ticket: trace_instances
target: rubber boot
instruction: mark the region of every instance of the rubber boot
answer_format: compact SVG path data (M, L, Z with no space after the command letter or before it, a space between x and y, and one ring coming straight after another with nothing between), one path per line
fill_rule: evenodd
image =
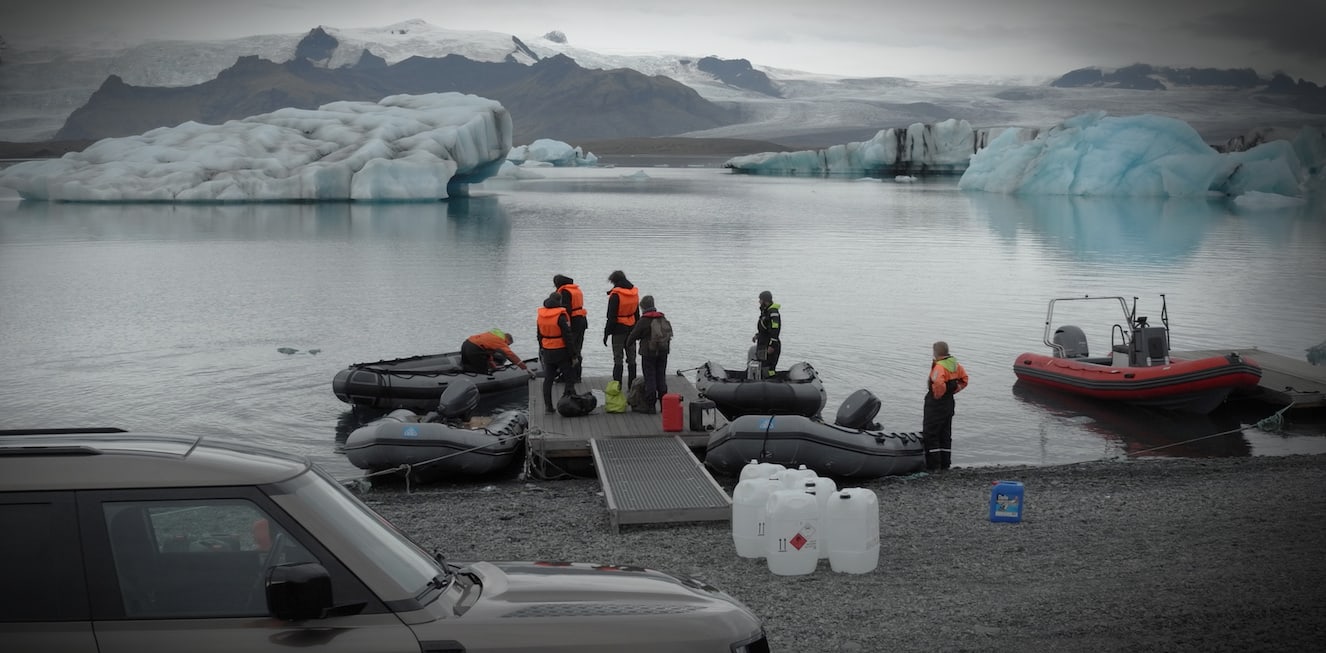
M935 451L927 451L925 456L926 462L926 471L931 473L938 472L941 468L941 452Z

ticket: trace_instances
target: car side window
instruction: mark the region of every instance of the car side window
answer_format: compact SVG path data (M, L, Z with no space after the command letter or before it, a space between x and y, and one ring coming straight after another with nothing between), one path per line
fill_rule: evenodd
M248 616L266 616L265 579L267 569L275 565L314 561L312 554L257 505L244 499L200 499L194 500L109 502L102 504L111 543L111 553L127 618L162 618Z
M72 492L13 494L0 496L0 622L72 621L89 619L89 607L83 571L79 538Z

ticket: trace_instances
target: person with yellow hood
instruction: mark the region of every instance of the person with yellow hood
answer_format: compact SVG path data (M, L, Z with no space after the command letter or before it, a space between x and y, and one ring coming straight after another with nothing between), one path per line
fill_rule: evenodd
M949 345L942 340L932 344L933 358L923 408L922 438L926 453L926 467L929 472L946 471L951 465L952 422L955 411L954 395L967 387L969 379L966 371L949 352Z
M509 348L514 340L510 334L495 328L488 331L470 336L462 345L461 350L462 369L467 372L478 374L487 374L500 367L494 356L496 352L502 353L508 361L527 372L532 379L535 375L517 355Z

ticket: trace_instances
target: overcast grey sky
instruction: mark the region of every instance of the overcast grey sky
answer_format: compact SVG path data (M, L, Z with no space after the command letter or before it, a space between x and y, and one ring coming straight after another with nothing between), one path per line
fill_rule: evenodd
M271 33L301 33L319 25L345 28L383 26L415 17L448 29L489 30L529 37L560 29L574 47L619 54L661 52L749 59L754 64L845 75L992 74L1058 74L1087 65L1118 66L1139 62L1176 66L1253 67L1264 75L1276 70L1326 84L1326 3L1321 0L1088 0L916 0L904 3L891 0L538 0L108 0L4 0L0 35L17 44L39 38L185 39L222 38Z

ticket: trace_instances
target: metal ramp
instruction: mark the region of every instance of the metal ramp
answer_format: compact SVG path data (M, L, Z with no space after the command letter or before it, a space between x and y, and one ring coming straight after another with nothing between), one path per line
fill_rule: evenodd
M680 437L669 437L613 438L596 438L591 440L592 453L600 482L603 487L613 531L619 532L621 524L730 520L732 500L701 464Z

